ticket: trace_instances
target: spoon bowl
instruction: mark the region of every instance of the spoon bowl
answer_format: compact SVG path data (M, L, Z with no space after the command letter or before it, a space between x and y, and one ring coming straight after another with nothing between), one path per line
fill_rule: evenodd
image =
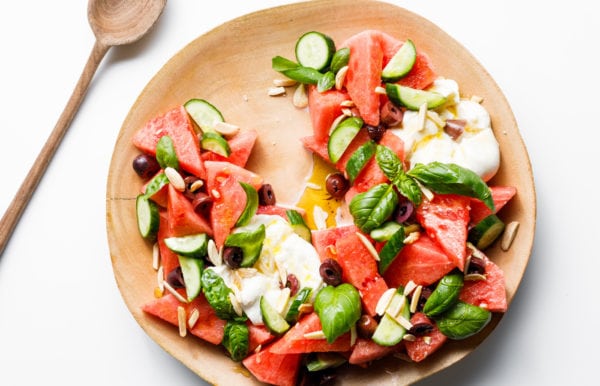
M88 4L88 20L96 38L94 46L82 73L67 104L50 135L5 213L0 221L0 256L2 255L9 240L20 218L45 172L50 162L84 98L91 81L99 65L111 46L128 44L138 40L155 24L166 4L166 0L90 0Z

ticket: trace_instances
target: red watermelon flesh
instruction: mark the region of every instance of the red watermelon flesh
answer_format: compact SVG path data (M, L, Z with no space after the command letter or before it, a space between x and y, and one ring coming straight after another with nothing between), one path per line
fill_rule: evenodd
M351 156L358 148L369 140L369 136L367 130L363 128L358 132L356 136L351 142L346 149L342 156L335 165L336 169L343 173L346 171L346 165L348 161Z
M490 188L495 207L495 214L512 199L516 193L516 188L511 186L491 186ZM492 211L480 200L475 198L471 198L470 207L470 223L475 224L492 214Z
M158 242L160 254L160 258L161 264L163 268L165 280L168 274L168 273L179 266L179 259L176 253L170 250L166 245L164 241L165 238L172 237L173 235L170 228L166 211L160 211L160 221L158 235Z
M323 142L318 142L314 135L310 136L304 137L300 139L304 147L308 150L316 154L326 161L331 162L329 158L328 151L327 141Z
M376 185L388 181L388 179L382 171L374 157L365 165L365 166L356 178L352 186L346 194L345 199L348 204L356 194L365 192ZM402 161L404 161L404 143L400 138L389 131L386 131L378 144L386 146L392 150L398 157Z
M399 350L403 346L403 342L401 342L395 346L380 346L372 340L359 337L356 341L355 345L353 346L351 354L349 358L349 363L357 365L366 364L370 362L384 357Z
M436 282L453 269L455 265L448 257L441 248L424 233L422 233L418 240L410 244L406 244L385 272L384 277L389 286L396 287L404 286L411 280L418 285L428 286Z
M167 208L168 196L168 188L165 184L162 188L152 195L151 194L150 199L163 208ZM145 194L148 184L158 175L164 171L162 169L158 172L143 185L141 192Z
M207 176L206 180L207 186L207 191L210 192L214 189L219 187L220 182L229 176L233 176L237 181L246 183L251 185L258 190L261 186L263 182L263 178L259 175L242 167L226 161L206 161L205 165Z
M215 344L220 344L222 340L226 322L216 316L214 311L205 298L202 293L190 303L186 304L180 302L171 294L167 294L162 297L151 301L142 306L142 310L147 313L153 315L174 325L178 326L178 314L177 310L178 306L184 306L188 317L195 308L199 311L200 316L193 328L188 331L194 335L208 342Z
M417 47L416 46L417 56L413 67L409 73L397 82L398 83L408 87L419 89L423 89L431 85L437 76L432 63L428 56ZM383 53L383 68L387 64L404 43L388 34L381 32L381 41Z
M356 233L350 233L337 240L335 246L337 254L337 260L342 269L342 275L343 281L351 284L356 287L361 295L361 299L364 311L374 317L377 303L382 294L389 288L378 272L377 262L365 246L361 241Z
M336 260L337 256L335 245L337 240L348 234L355 233L359 230L354 224L312 231L312 243L320 257L321 261L323 261L329 258Z
M346 100L350 99L347 93L335 90L329 90L325 92L319 92L314 84L308 87L308 102L310 117L313 129L313 134L316 142L326 145L329 137L331 126L335 119L342 114L342 108L341 103Z
M242 362L243 364L256 379L267 384L282 386L295 386L297 381L302 355L303 354L278 354L273 352L268 348L262 350L247 357Z
M380 31L372 30L366 30L351 37L344 42L341 46L350 48L350 56L348 64L348 69L345 80L345 86L349 95L354 102L362 118L366 124L377 126L380 120L380 113L379 96L376 92L376 87L381 86L381 77L383 58L383 54Z
M200 154L200 147L198 137L188 114L183 106L179 106L168 111L164 114L156 117L151 120L143 127L135 133L132 140L134 145L143 152L154 155L156 154L156 146L160 138L165 135L169 135L173 141L176 154L182 169L200 178L206 178L205 169Z
M247 324L249 332L249 352L253 352L258 346L262 346L267 344L275 339L275 336L269 332L267 328L263 325L255 325L248 321L247 320Z
M246 193L240 184L234 176L228 175L221 180L210 191L214 189L219 192L218 197L213 195L213 202L210 213L211 226L214 232L214 241L219 248L222 246L226 238L231 232L237 221L244 210L247 200Z
M212 237L213 231L209 223L203 217L196 213L190 200L182 193L169 184L167 212L169 219L169 225L171 236L182 236L200 233L205 233Z
M270 346L269 350L274 353L283 354L291 354L317 352L345 352L350 350L351 346L350 333L346 333L337 338L334 342L328 343L326 339L306 339L303 334L322 330L322 326L317 314L313 312L304 316L289 330L279 339Z
M441 333L435 324L424 314L419 312L418 312L411 317L410 322L414 325L420 323L428 323L434 325L434 330L425 336L429 336L429 341L425 341L424 336L418 336L415 341L406 341L405 345L408 356L415 362L420 362L439 349L446 341L447 337Z
M255 130L245 130L240 132L228 140L228 143L231 151L229 157L225 157L210 151L202 153L201 158L205 161L226 161L238 166L245 167L258 136L258 132Z
M431 201L424 200L418 208L416 213L418 221L424 228L429 237L436 241L441 248L450 258L455 265L462 271L466 262L466 244L468 232L469 216L469 205L470 201L468 197L451 194L436 194Z
M459 296L459 299L467 303L485 308L493 312L505 312L507 308L506 290L505 285L504 274L500 267L490 260L486 258L485 275L487 280L465 280L463 287Z

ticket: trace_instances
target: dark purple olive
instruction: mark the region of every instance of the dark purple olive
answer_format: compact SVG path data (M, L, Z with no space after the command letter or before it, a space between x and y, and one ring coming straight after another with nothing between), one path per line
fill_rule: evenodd
M413 214L414 210L414 206L410 200L406 199L400 202L396 210L395 220L399 223L403 223L410 219Z
M290 289L290 296L293 296L298 292L299 288L299 282L297 278L294 274L288 274L287 277L285 286Z
M208 219L210 214L210 210L212 206L212 198L207 194L203 192L200 192L193 194L192 203L195 212L204 218Z
M466 120L460 119L447 119L444 127L444 131L451 137L455 140L462 135L467 124Z
M379 142L383 136L386 130L386 129L385 125L381 124L377 125L379 126L366 125L367 132L370 138L371 139L376 142Z
M185 285L181 268L179 266L174 269L170 271L167 275L166 281L172 287L176 289L179 288L183 288L186 286Z
M327 176L326 183L326 190L332 197L337 198L342 198L350 187L349 181L340 173L332 173Z
M357 329L357 333L363 338L370 339L373 335L379 323L371 316L367 314L362 314L356 325Z
M261 205L274 205L276 204L276 200L275 193L271 185L269 184L263 184L258 191L259 203Z
M470 259L467 273L472 274L481 274L481 275L485 274L485 267L486 263L485 262L482 258L475 256L472 255Z
M226 264L232 269L236 269L240 267L243 260L243 252L242 248L235 246L226 246L223 250L223 259Z
M407 331L411 334L418 337L423 336L428 334L434 330L434 326L430 323L424 322L420 322L422 323L417 323L412 325L412 327Z
M324 260L320 267L319 271L322 278L325 283L332 286L339 286L342 282L342 270L338 262L333 259L329 258Z
M139 176L144 179L148 179L154 175L160 170L160 166L155 158L151 156L144 154L140 154L134 158L132 165L133 168L136 173Z
M403 111L392 103L388 101L387 103L383 104L380 110L380 119L382 123L388 127L396 126L402 122L403 116Z

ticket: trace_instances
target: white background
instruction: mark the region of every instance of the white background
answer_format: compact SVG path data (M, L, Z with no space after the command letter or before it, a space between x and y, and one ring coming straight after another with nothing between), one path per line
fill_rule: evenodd
M454 384L471 385L583 385L596 384L599 309L595 276L600 270L597 242L600 233L597 191L599 122L598 41L600 34L597 6L591 1L402 1L393 3L416 12L440 26L472 52L489 71L509 99L531 158L538 197L537 235L530 263L512 306L494 333L472 354L453 367L423 381L420 385ZM289 1L215 1L169 0L159 24L140 43L110 50L94 79L90 91L0 261L0 385L60 384L65 385L197 385L203 382L149 339L127 311L113 276L105 231L105 186L113 145L126 114L143 87L170 57L199 35L234 17ZM87 3L81 0L1 2L0 11L0 210L5 210L57 120L83 68L94 41L86 16Z

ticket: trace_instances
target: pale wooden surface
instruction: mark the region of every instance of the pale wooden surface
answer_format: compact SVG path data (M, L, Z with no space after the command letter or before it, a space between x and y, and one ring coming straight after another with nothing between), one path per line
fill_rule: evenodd
M140 238L135 223L134 200L142 184L131 169L131 161L137 153L130 142L132 134L149 119L193 97L205 98L220 108L227 120L243 127L252 127L260 132L257 152L251 158L249 168L264 175L275 187L277 192L299 186L306 175L306 154L297 140L309 128L307 113L293 108L290 98L269 98L265 92L277 74L270 69L270 59L276 55L292 57L294 44L298 36L309 29L326 32L339 42L353 34L368 28L381 29L399 38L411 38L417 46L429 54L440 74L458 80L463 95L481 95L492 117L493 126L503 153L500 173L494 179L493 183L517 186L519 193L502 214L507 218L521 221L521 228L512 248L507 253L495 248L489 256L505 270L509 302L513 298L522 278L529 259L535 231L536 203L530 162L510 106L495 82L475 58L457 42L440 29L426 20L404 9L387 4L367 1L315 1L276 8L248 15L227 23L193 41L170 60L146 87L130 111L121 129L111 163L107 187L107 229L114 272L121 293L131 313L144 330L168 352L210 383L243 385L256 383L249 378L217 348L194 339L181 339L174 327L157 321L141 312L140 306L153 298L155 274L148 262L151 246ZM381 361L368 369L356 369L343 376L344 384L409 384L449 366L462 358L480 344L501 320L497 316L485 332L471 339L451 343L425 363L414 365L392 359Z
M22 214L45 172L73 119L86 94L91 81L102 60L111 46L128 44L138 40L150 29L160 15L167 0L145 1L121 1L91 0L88 5L88 16L90 25L96 37L96 41L77 84L54 128L8 208L0 221L0 256L1 256Z

